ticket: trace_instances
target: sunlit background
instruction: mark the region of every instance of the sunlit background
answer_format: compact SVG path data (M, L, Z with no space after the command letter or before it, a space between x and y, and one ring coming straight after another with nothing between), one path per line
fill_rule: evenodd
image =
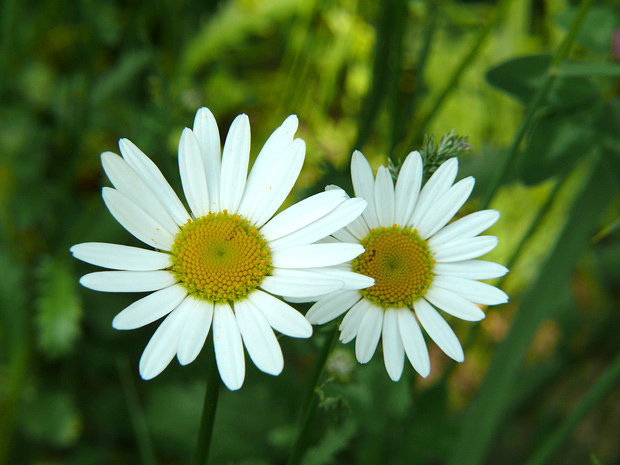
M361 149L375 168L422 146L424 133L438 138L450 131L467 138L472 149L460 158L460 176L475 175L478 185L461 214L490 205L503 215L490 232L501 240L489 258L512 268L500 286L512 297L509 304L490 308L481 324L450 320L465 349L465 363L454 363L429 340L432 374L423 380L407 365L400 383L390 382L379 351L367 366L356 363L352 345L338 345L330 361L304 464L620 464L620 393L617 355L620 351L620 195L620 72L620 7L615 0L594 0L572 43L569 62L551 63L577 14L577 2L562 0L437 1L429 0L268 0L148 2L4 0L0 12L0 464L178 464L190 462L196 441L206 380L205 354L185 368L176 362L148 383L138 376L138 360L156 325L129 332L112 330L111 321L136 296L98 293L79 287L79 276L96 268L73 260L68 250L75 243L89 241L138 244L107 212L100 194L107 182L99 159L102 151L118 151L118 138L129 138L158 164L177 192L181 192L176 158L179 136L201 105L212 109L223 136L236 114L248 113L252 130L252 157L287 115L297 113L307 148L306 163L288 203L337 183L350 191L349 164L353 149ZM265 375L248 362L245 385L239 392L222 391L215 424L212 464L286 464L314 363L327 329L317 327L311 340L281 339L286 365L280 377ZM526 113L549 75L554 80L531 116Z

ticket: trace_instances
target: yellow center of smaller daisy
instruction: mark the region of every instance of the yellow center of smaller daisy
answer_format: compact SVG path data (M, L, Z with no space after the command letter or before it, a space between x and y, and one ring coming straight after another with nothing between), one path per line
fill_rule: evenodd
M171 251L173 264L170 269L181 284L187 288L189 293L216 303L241 300L259 285L272 271L270 250L264 237L249 222L238 215L230 215L225 210L217 214L213 213L187 222L176 236Z
M434 260L426 241L422 239L416 231L395 225L390 228L384 227L372 230L366 238L361 241L365 248L365 252L352 261L354 271L375 278L375 285L360 291L364 297L382 308L412 306L413 302L425 294L432 282Z

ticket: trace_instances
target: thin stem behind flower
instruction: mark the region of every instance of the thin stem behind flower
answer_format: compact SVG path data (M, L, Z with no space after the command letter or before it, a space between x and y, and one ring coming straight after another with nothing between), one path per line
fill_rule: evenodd
M498 161L499 165L498 173L491 181L491 186L482 200L482 209L488 208L495 194L504 180L506 175L513 165L519 150L522 141L535 116L538 109L543 104L557 77L559 76L562 63L567 57L576 35L590 7L592 0L582 0L577 13L573 21L567 34L554 55L551 64L543 81L527 107L526 112L516 133L512 143L508 150L507 155Z
M306 396L305 409L300 424L296 440L288 460L288 465L296 465L300 463L307 445L307 438L311 423L311 420L316 407L318 397L316 391L322 378L328 360L337 339L338 331L338 324L334 324L331 332L327 334L323 347L313 373L311 386Z
M209 453L217 404L218 400L220 385L219 373L217 368L213 344L210 337L206 344L208 347L209 365L207 375L206 390L200 427L193 465L204 465L208 463Z
M498 4L495 9L494 15L479 32L474 42L466 55L461 60L454 72L451 75L450 79L435 101L430 109L417 125L416 131L408 140L407 146L411 147L421 140L429 125L434 119L439 112L447 98L456 88L461 77L468 68L476 59L486 40L490 33L496 26L506 13L511 0L501 0Z

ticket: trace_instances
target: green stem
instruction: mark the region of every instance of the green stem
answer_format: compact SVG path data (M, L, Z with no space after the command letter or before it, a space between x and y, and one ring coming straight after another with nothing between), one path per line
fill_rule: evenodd
M469 66L474 62L488 36L505 14L511 1L512 0L501 0L496 7L494 16L479 32L472 46L466 55L462 58L455 71L451 74L451 78L445 87L438 96L430 110L421 120L417 126L417 130L409 140L408 146L410 147L420 141L431 121L435 118L446 99L456 87L460 79Z
M209 453L218 399L220 384L219 374L216 363L213 342L209 339L206 344L208 346L209 358L209 365L207 373L207 379L205 396L201 422L195 454L193 462L193 465L205 465L208 463Z
M142 407L140 403L137 390L132 378L129 364L126 358L117 358L117 366L121 383L127 404L129 413L129 417L135 434L141 461L144 465L154 465L157 463L155 454Z
M551 458L556 450L568 439L570 434L573 429L587 413L601 401L616 385L620 379L620 354L619 354L594 386L588 392L571 414L543 443L537 450L531 459L526 462L526 465L542 465L548 462Z
M544 101L551 88L559 74L559 69L563 61L567 57L578 30L587 13L592 0L582 0L577 13L566 36L558 48L553 58L548 72L539 88L528 105L527 109L506 156L499 160L498 174L491 179L491 184L482 202L482 209L487 208L502 182L513 165L521 143L538 109Z
M521 239L508 260L505 266L510 270L512 270L524 247L537 230L543 219L547 214L556 200L558 194L568 177L565 173L561 179L556 182L543 205L538 211L534 219ZM481 325L476 325L469 333L463 347L466 352L473 344L477 336L481 329ZM502 289L504 283L509 274L507 274L499 279L495 287ZM444 379L450 376L457 369L458 365L454 364L451 369L445 372Z
M365 97L357 126L358 130L356 139L349 153L356 149L361 149L367 138L377 117L383 100L386 96L386 83L390 81L390 73L395 70L390 65L390 60L393 56L396 45L402 38L402 28L395 26L404 20L405 12L402 7L406 5L401 1L393 1L382 2L382 14L378 28L372 76L372 85ZM401 36L395 37L400 30Z
M410 71L411 77L406 76L408 70L402 70L399 82L409 79L415 79L415 84L409 95L398 92L394 92L392 105L393 110L392 119L392 134L389 149L387 153L393 156L396 152L397 146L402 143L406 133L405 129L409 124L415 107L424 87L424 73L437 27L438 11L436 4L432 0L428 2L428 14L425 21L425 28L423 34L422 45L415 69ZM399 61L402 61L402 39L400 43Z
M316 392L323 375L327 361L337 339L338 329L338 324L334 324L331 333L328 334L323 346L321 353L314 370L310 389L307 394L305 403L306 407L300 423L300 426L296 440L288 460L288 465L295 465L299 464L306 448L312 417L316 407L318 398Z
M525 245L537 230L538 227L551 208L555 201L559 191L564 186L565 182L568 178L567 174L563 174L553 187L545 202L538 211L535 218L531 223L507 262L506 267L510 270L513 268ZM504 275L500 280L496 286L497 287L501 288L508 275Z

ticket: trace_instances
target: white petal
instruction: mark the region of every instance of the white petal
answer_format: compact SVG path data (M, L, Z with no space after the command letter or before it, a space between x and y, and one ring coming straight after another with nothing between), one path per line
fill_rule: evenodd
M373 304L365 299L361 299L358 303L353 306L346 314L339 327L341 332L339 339L345 344L351 341L357 336L360 324L364 316Z
M116 315L112 322L113 329L122 330L127 330L139 328L151 323L168 314L181 303L188 293L183 285L177 284L153 293L133 303Z
M472 279L491 279L503 276L509 271L505 266L493 262L481 260L468 260L464 261L451 263L436 263L433 268L433 273L437 276L451 276Z
M482 256L495 248L498 242L497 236L478 236L473 238L456 239L447 243L432 248L434 259L438 262L454 262L468 260Z
M103 199L110 212L114 217L124 228L138 239L147 244L161 250L170 250L174 240L174 236L159 223L143 210L128 198L119 192L112 188L104 187L102 193Z
M380 226L391 227L394 223L394 204L395 200L394 187L392 177L388 169L384 166L380 166L378 170L375 185L375 207L377 211L377 217Z
M457 337L452 329L439 313L424 299L420 299L413 304L416 314L421 324L431 338L449 357L458 362L464 362L464 355L462 347Z
M202 349L209 332L211 326L214 306L212 302L192 297L187 297L184 302L192 302L191 313L188 317L186 323L181 330L177 353L177 357L181 365L186 365L194 361Z
M342 290L357 290L366 288L374 285L374 278L350 271L350 270L341 269L335 265L330 267L320 268L316 268L309 270L315 273L319 276L340 280L344 283Z
M358 242L367 236L370 231L370 229L367 224L362 215L361 215L354 219L342 229L338 231L346 230L348 233L354 237L353 241L348 240L343 242ZM328 185L325 189L326 191L331 190L343 190L339 187L334 185ZM346 199L350 198L345 191Z
M332 233L332 236L341 242L350 243L356 243L360 241L360 239L359 239L350 232L347 227L346 227Z
M291 337L302 338L309 338L312 334L312 327L303 315L286 303L260 290L256 290L248 295L248 299L260 310L267 320L271 327L283 334Z
M140 248L115 244L91 242L92 243L83 243L72 246L70 250L74 257L87 263L112 269L134 271L148 271L159 270L167 268L171 265L170 255L163 253Z
M230 213L236 213L244 192L248 170L250 147L250 128L248 116L243 114L236 117L229 130L224 146L222 159L220 185L220 210L226 210Z
M295 204L279 213L261 228L260 232L266 239L269 242L287 235L300 229L320 219L333 210L347 199L346 193L341 190L333 190L325 192L319 193L305 199Z
M293 297L287 296L283 297L284 301L288 302L289 303L307 303L316 302L324 297L326 295L317 295L319 296L297 297ZM330 295L332 294L327 294Z
M103 167L108 177L116 189L131 200L160 224L164 227L173 235L179 232L179 227L167 211L164 206L155 194L125 160L119 156L111 152L104 152L101 156Z
M398 381L402 374L404 366L404 360L405 354L398 322L398 311L394 308L388 308L385 312L383 321L382 340L384 362L389 376L394 381Z
M306 313L306 317L311 324L324 324L336 318L348 310L361 299L361 294L357 291L338 291L331 294L326 295L315 303Z
M342 288L344 286L344 282L337 280L308 275L304 276L290 275L286 271L299 271L293 270L274 268L274 276L268 276L263 279L260 288L272 294L290 297L307 297L326 294ZM276 271L279 275L275 275Z
M206 174L201 151L198 141L191 129L185 128L182 133L179 144L178 160L183 190L188 203L192 212L196 218L206 216L209 212L210 205Z
M407 223L416 228L419 221L424 215L433 205L441 195L447 192L455 180L458 169L458 162L456 158L451 158L443 163L431 177L421 190L419 197L411 217Z
M261 184L256 186L256 190L250 191L246 188L239 213L244 214L242 209L244 201L248 199L250 211L247 212L247 217L258 227L263 226L274 214L280 207L292 189L300 173L304 161L306 148L304 140L296 139L289 146L277 164L270 167L268 171L261 176Z
M460 319L468 321L479 321L485 318L485 314L481 308L468 300L454 293L444 289L431 287L425 296L425 299L440 309Z
M305 155L305 144L300 138L293 142L293 137L298 125L297 117L292 114L269 138L256 159L248 177L244 194L239 208L238 213L251 220L258 227L262 226L280 206L292 188L299 174Z
M500 215L498 211L494 210L482 210L468 215L450 224L430 238L428 242L431 247L438 247L452 240L472 237L476 236L490 227L498 220Z
M467 177L454 185L442 196L433 205L420 220L417 226L418 232L423 239L426 239L434 234L446 225L458 211L468 199L473 189L475 182L474 177Z
M284 361L281 348L268 322L262 313L248 300L235 302L234 309L238 326L245 346L250 357L256 366L262 371L272 375L279 375L283 369Z
M361 321L356 338L356 343L355 348L357 360L361 363L365 363L369 362L375 352L381 335L383 323L383 310L372 304L365 314Z
M407 224L416 204L420 190L423 173L423 166L421 157L418 151L414 151L408 155L400 170L395 189L395 223L403 227Z
M413 313L409 308L398 309L398 323L401 337L405 352L413 367L422 377L426 378L430 373L430 360L427 347L422 333Z
M262 159L267 166L275 163L275 162L292 142L299 123L296 115L290 115L270 136L259 153L257 160Z
M139 364L139 369L141 377L146 380L151 379L160 374L168 365L176 353L179 340L179 335L180 331L185 324L188 314L181 304L162 322L151 338L142 355Z
M459 295L472 302L485 305L496 305L508 302L508 297L506 293L499 289L491 285L473 280L456 277L442 276L436 276L433 281L433 286L446 289Z
M211 112L208 108L204 107L198 110L196 114L193 127L193 131L200 145L206 175L211 211L220 211L219 204L219 190L221 163L221 145L219 132L216 120Z
M373 173L369 163L362 153L357 150L352 154L351 169L351 177L355 195L364 199L368 202L368 207L362 214L367 224L370 229L378 227L379 223L376 213L375 200L375 183Z
M103 292L146 292L158 290L175 284L177 281L173 274L168 271L104 271L86 274L80 278L80 284L90 289Z
M359 216L366 207L366 201L358 198L353 198L343 202L333 210L314 222L292 233L271 242L269 247L274 251L295 245L301 245L313 243L329 235L343 227Z
M245 373L245 364L242 340L235 316L229 304L215 304L213 322L213 336L217 366L222 380L229 390L238 390L243 384Z
M140 149L127 139L120 139L119 144L122 156L149 187L165 207L168 212L178 225L182 225L191 219L185 208L159 169Z
M285 268L308 268L335 265L351 260L364 252L364 247L360 244L333 243L331 244L312 244L300 246L295 246L273 252L272 255L272 263L274 267Z

